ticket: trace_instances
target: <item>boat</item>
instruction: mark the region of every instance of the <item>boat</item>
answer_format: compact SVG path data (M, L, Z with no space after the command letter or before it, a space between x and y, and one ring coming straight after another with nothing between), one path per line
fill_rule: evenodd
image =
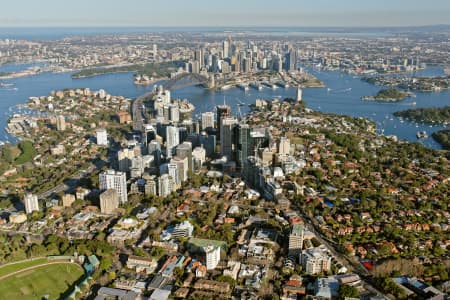
M233 86L231 85L227 84L229 85L223 85L221 88L221 90L227 90L231 88Z
M427 132L425 131L419 131L418 133L417 131L416 137L419 139L423 139L428 138Z
M248 85L243 83L238 83L237 85L236 83L236 87L237 87L245 91L248 91L249 89Z
M264 88L263 87L260 83L256 82L252 82L248 85L251 87L259 91L260 91Z

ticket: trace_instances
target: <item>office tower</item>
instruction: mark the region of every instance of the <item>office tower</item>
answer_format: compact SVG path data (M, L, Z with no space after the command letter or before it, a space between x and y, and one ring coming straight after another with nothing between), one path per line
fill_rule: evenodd
M298 101L302 101L302 90L300 86L298 86L296 92L296 100Z
M221 145L220 149L221 151L221 155L227 157L228 161L233 159L233 129L238 120L235 118L226 117L221 120L220 132L221 140Z
M189 68L189 72L191 73L198 74L200 71L200 65L199 61L195 60L191 62L190 61Z
M119 195L115 189L107 189L107 190L100 194L100 206L101 212L105 214L109 214L113 213L115 209L119 208Z
M203 247L203 249L206 255L206 266L207 270L213 270L216 268L220 261L220 247L216 246L208 245L210 246Z
M149 196L156 195L157 195L157 187L155 179L155 176L152 176L146 180L146 183L144 187L145 195Z
M149 142L156 139L157 132L156 134L156 128L153 126L148 124L144 124L143 127L143 134L141 143L142 142L145 146L147 146Z
M118 151L117 155L118 163L118 167L119 171L123 172L127 172L130 170L131 166L131 160L134 158L135 154L134 149L133 149L126 148L119 151Z
M24 197L24 201L25 211L27 214L31 213L34 211L39 211L38 199L37 195L34 195L30 193L27 193Z
M141 177L144 172L145 168L144 165L143 156L135 156L131 161L130 177L132 178L136 178Z
M180 120L180 113L178 105L174 104L173 104L169 106L169 116L168 120L172 122L178 123Z
M188 161L188 157L180 158L182 157L174 156L176 157L172 158L170 163L172 163L177 164L178 174L179 177L182 183L188 179L189 167Z
M158 195L161 197L166 197L172 193L173 187L173 179L167 174L162 174L158 179Z
M195 49L194 56L194 60L199 62L199 69L201 69L204 65L204 58L202 49L197 49L196 51Z
M206 130L209 129L214 128L214 113L212 112L204 112L203 114L202 112L201 118L202 126L202 130Z
M180 170L178 168L178 164L175 162L173 162L173 158L170 163L168 165L168 174L173 180L173 182L175 189L180 188L181 186Z
M96 131L96 135L97 145L101 145L104 146L108 144L107 135L107 133L106 129L100 129Z
M227 58L229 57L230 47L229 41L225 40L223 42L223 58Z
M152 140L148 145L148 153L149 155L153 155L154 159L154 163L156 167L160 167L159 166L161 163L161 152L162 154L161 148L161 144L155 140Z
M123 172L117 172L113 170L108 170L99 174L99 186L100 190L112 189L116 190L119 196L120 202L122 204L127 202L127 191L126 174Z
M157 46L157 44L153 44L152 49L153 47L153 57L156 58L158 53Z
M295 256L296 259L299 259L298 254L299 256L302 252L304 235L304 226L300 224L294 224L292 228L291 232L289 236L288 255L291 256Z
M167 157L171 157L172 155L173 148L177 146L180 142L179 128L174 126L167 126L166 131L166 153Z
M286 56L286 60L285 62L286 64L285 69L288 71L295 71L297 67L297 54L295 50L294 49L290 49Z
M217 117L216 115L217 126L219 129L219 134L217 138L220 140L220 127L222 118L232 117L231 116L231 110L229 106L225 105L218 105L219 106L216 106L217 113L216 111Z
M56 126L58 131L62 131L66 130L66 126L65 117L63 115L59 115L56 119Z
M242 166L244 161L246 160L248 156L252 156L253 155L252 150L251 135L250 134L251 130L249 125L247 124L240 124L238 127L238 132L236 144L237 144L237 161L240 166Z
M281 57L277 55L273 59L273 69L277 72L282 72L282 61Z
M176 153L177 157L182 158L182 159L186 158L188 162L188 170L185 171L192 171L193 169L192 149L192 143L188 142L183 142L182 144L178 145L176 149Z
M281 137L279 142L279 146L278 153L282 155L289 155L290 151L290 141L289 139L285 137Z
M205 132L202 132L199 137L199 144L202 145L206 152L206 155L209 156L213 155L216 151L216 136L214 135L209 135Z
M194 170L198 170L203 164L206 160L206 152L205 147L204 149L202 145L201 147L197 147L193 149L192 154L194 165Z

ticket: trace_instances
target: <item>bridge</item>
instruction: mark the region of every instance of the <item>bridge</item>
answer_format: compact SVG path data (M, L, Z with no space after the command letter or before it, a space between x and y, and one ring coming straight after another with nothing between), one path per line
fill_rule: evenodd
M214 79L204 75L191 73L180 73L173 77L169 80L163 84L164 89L168 90L172 90L182 88L189 86L193 86L200 85L206 86L210 88L214 86ZM155 94L152 92L143 95L137 98L132 104L133 130L137 131L141 131L146 118L146 111L144 103L147 100L152 100Z

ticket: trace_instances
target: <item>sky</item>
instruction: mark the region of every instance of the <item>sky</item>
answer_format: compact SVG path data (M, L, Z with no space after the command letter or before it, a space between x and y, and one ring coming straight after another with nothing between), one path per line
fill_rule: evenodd
M169 0L16 0L12 1L4 0L0 7L0 27L160 27L185 27L256 26L376 26L404 26L450 24L450 0L306 0Z

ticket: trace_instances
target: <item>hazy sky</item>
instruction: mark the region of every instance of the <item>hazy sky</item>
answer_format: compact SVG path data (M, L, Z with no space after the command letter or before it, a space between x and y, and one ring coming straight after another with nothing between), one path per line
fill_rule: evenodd
M450 24L450 0L269 0L129 0L3 0L0 6L0 27L27 26L182 26L390 26Z

